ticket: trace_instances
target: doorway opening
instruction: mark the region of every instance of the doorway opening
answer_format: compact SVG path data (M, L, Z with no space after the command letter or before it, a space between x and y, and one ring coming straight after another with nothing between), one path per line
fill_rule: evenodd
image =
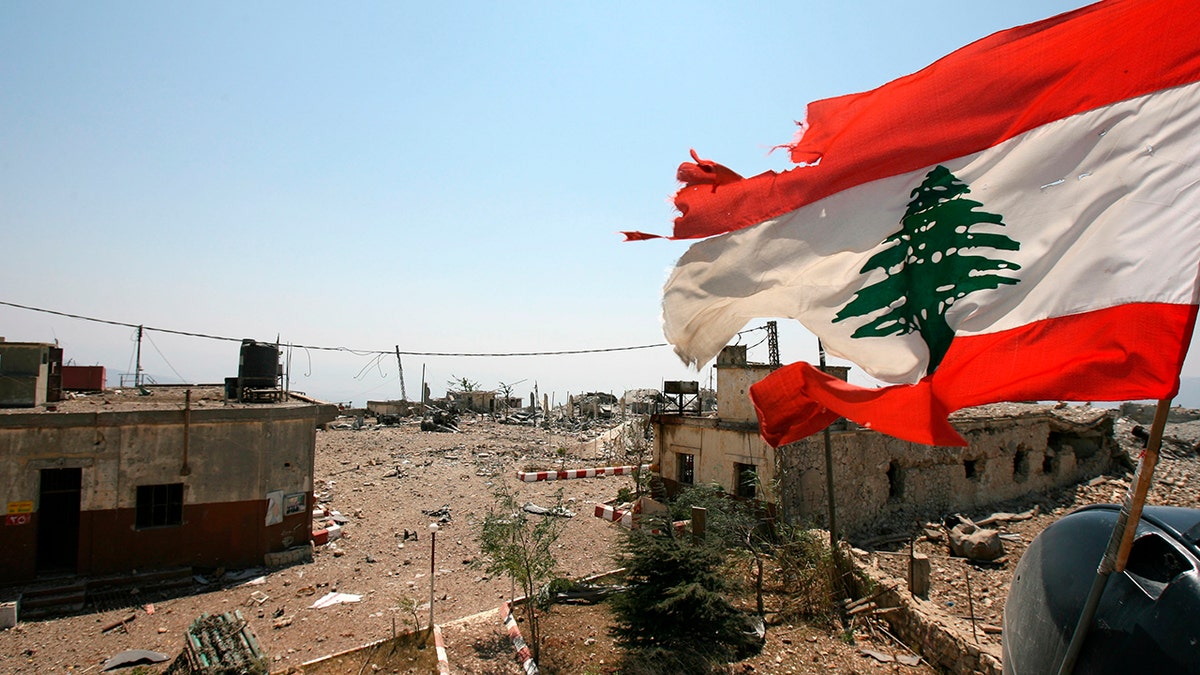
M77 468L41 469L37 521L37 549L36 568L38 573L71 573L76 572L79 546L81 491L81 469Z

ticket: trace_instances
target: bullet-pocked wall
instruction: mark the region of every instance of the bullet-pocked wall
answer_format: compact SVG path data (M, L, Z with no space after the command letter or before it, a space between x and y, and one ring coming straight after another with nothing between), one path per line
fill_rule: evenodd
M1104 473L1112 465L1114 449L1112 415L1101 409L1059 411L1045 404L1001 404L963 411L951 420L968 442L968 447L930 446L903 441L864 428L830 432L838 526L846 532L868 531L881 519L901 512L918 517L935 517L1067 485ZM717 483L728 493L768 501L782 517L823 526L827 522L824 433L773 450L760 438L756 424L715 418L655 415L655 457L669 496L692 484ZM747 470L755 472L758 484L756 493L745 482Z
M904 441L861 428L829 434L834 461L834 486L839 526L849 531L869 531L880 519L899 514L930 519L1072 484L1109 470L1116 446L1113 436L1113 418L1107 411L1074 409L1063 414L1049 406L1033 404L999 404L961 411L951 421L968 442L966 447L930 446ZM779 510L790 518L824 525L827 519L824 434L818 434L776 450L780 494Z

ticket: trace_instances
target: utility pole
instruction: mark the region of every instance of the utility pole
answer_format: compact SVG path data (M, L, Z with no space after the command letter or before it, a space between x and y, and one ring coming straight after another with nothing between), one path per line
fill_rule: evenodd
M407 401L403 369L399 347L396 344L395 348L399 371L400 389L401 389L402 401Z
M141 375L142 371L141 362L141 350L144 327L141 325L138 325L135 371L134 376L135 376L134 385L139 388L141 387Z
M768 321L766 326L768 337L769 364L772 369L778 369L781 365L778 337L777 325L777 321Z
M831 550L836 562L839 555L839 550L837 545L838 537L834 490L833 464L831 444L831 432L827 425L824 430L824 444L826 471L826 482ZM826 373L826 357L822 342L818 337L819 363L821 371Z

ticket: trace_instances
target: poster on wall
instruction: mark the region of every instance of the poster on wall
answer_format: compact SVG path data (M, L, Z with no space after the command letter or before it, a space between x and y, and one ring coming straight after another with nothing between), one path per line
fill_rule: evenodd
M267 493L267 510L265 522L266 526L276 525L282 523L283 517L283 507L284 495L283 491L273 491Z
M284 515L289 516L303 513L305 509L305 493L293 493L287 495L284 500Z

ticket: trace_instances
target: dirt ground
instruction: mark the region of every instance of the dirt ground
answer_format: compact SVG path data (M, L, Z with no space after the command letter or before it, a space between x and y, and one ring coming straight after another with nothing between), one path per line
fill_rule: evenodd
M1133 476L1132 470L1115 465L1107 474L1073 486L1045 493L1039 493L963 514L978 523L996 515L1003 519L986 526L1000 531L1006 554L994 563L974 563L950 555L945 532L938 533L940 523L929 522L922 528L895 528L899 534L916 534L915 550L929 556L932 568L930 600L960 621L959 630L965 635L972 635L998 655L1001 641L1000 626L1013 570L1028 546L1039 533L1055 521L1083 505L1124 502ZM1197 421L1168 425L1147 504L1200 508L1200 459L1195 450L1200 433ZM894 578L907 578L908 543L877 546L869 559ZM1132 433L1136 422L1120 417L1115 424L1115 436L1130 467L1134 465L1143 443ZM1018 517L1010 521L1003 520L1006 514Z
M316 500L345 516L344 537L316 549L313 562L271 571L263 569L226 571L222 577L206 576L193 595L160 598L146 591L108 609L51 620L24 623L0 633L0 673L99 672L104 659L128 649L147 649L175 656L182 648L185 629L197 616L240 610L277 671L380 639L429 621L432 578L433 620L442 626L451 672L495 675L521 673L495 610L514 590L505 578L490 578L471 564L480 555L474 531L502 481L518 490L522 500L549 506L558 490L575 516L569 519L555 550L561 576L579 578L612 570L619 528L592 516L595 503L613 500L621 487L633 487L627 476L517 484L515 471L532 468L577 468L627 463L592 429L569 434L463 417L459 433L422 432L416 423L382 427L342 419L337 428L317 432ZM1009 576L1024 546L1053 519L1086 502L1121 500L1128 477L1120 471L1089 484L1002 507L1014 513L1036 507L1039 515L1004 527L1018 539L1010 541L1006 563L983 568L947 558L936 542L920 542L934 560L934 599L964 616L972 605L981 640L998 641L983 625L999 625ZM881 633L864 630L847 637L840 628L782 624L769 626L763 653L734 666L734 672L775 673L934 673L930 666L884 663L863 654L864 647L885 655L908 653ZM546 650L543 673L611 673L618 655L607 632L604 606L555 606L545 617ZM1198 466L1194 453L1165 453L1151 501L1197 507ZM360 601L313 609L313 602L330 592L360 595ZM434 563L428 525L439 520ZM876 553L882 567L900 556ZM132 615L121 630L101 630ZM969 603L966 589L968 572L972 591Z

